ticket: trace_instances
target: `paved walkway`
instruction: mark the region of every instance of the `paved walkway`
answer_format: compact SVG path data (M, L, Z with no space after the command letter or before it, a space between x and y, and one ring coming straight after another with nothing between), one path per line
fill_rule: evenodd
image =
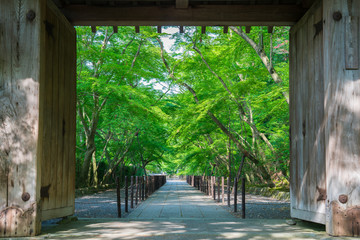
M130 214L127 218L119 219L81 219L78 221L60 225L55 227L43 228L44 233L40 236L32 239L158 239L252 239L256 240L267 239L332 239L324 233L324 227L320 225L305 224L300 222L296 225L287 225L285 220L263 219L248 219L244 220L234 216L225 209L203 194L185 183L180 181L168 181L168 183L155 193Z
M228 212L214 201L209 198L207 198L200 192L183 181L170 180L170 181L146 200L146 201L133 211L128 217L130 219L155 219L168 218L175 219L179 218L181 219L185 218L190 219L206 219L211 218L231 220L236 220L235 216Z

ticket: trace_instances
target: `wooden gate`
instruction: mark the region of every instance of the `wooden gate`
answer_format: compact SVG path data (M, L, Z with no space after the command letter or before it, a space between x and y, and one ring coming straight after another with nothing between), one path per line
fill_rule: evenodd
M337 236L360 236L360 137L360 0L327 0L317 2L309 12L291 29L290 87L291 104L290 109L291 143L291 216L297 218L325 224L327 233Z
M72 215L74 211L75 189L75 155L76 99L76 33L74 28L52 3L52 1L48 1L46 10L45 31L45 77L43 83L40 87L40 116L41 122L39 132L39 141L41 141L41 191L42 213L41 219L45 220L58 217Z
M2 1L0 5L0 237L32 236L40 233L42 220L70 215L74 212L75 157L76 57L76 37L74 29L52 4L43 0L13 0L11 1Z
M325 224L326 177L325 148L325 137L323 125L324 113L324 84L323 51L323 24L322 5L319 1L291 30L290 37L290 103L291 167L291 216L297 218L319 223Z

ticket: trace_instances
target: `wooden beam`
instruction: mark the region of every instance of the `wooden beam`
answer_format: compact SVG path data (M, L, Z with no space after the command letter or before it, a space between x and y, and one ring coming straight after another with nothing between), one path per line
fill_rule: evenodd
M245 32L248 33L252 32L251 31L251 26L246 26Z
M176 8L179 9L185 9L189 7L189 0L176 0Z
M273 33L273 30L274 26L268 26L268 33Z
M162 26L157 26L157 32L160 33L162 32Z
M118 33L118 27L117 26L113 26L113 31L114 33Z
M313 0L302 0L302 7L307 8L309 8L317 1Z
M129 25L164 26L171 26L175 25L182 26L219 26L223 25L248 26L252 25L263 26L293 25L303 16L306 11L301 5L208 5L197 5L196 7L184 9L177 9L173 6L127 7L103 7L83 5L71 5L63 7L62 11L73 25L86 26L92 25L101 26L125 26Z
M140 27L139 26L135 26L135 31L136 33L140 33Z
M201 33L204 34L206 33L206 26L201 26Z
M97 30L96 27L97 26L91 26L91 30L93 34L94 33L95 34Z
M228 33L228 26L223 26L223 33L226 34Z
M180 33L184 33L184 26L180 26Z

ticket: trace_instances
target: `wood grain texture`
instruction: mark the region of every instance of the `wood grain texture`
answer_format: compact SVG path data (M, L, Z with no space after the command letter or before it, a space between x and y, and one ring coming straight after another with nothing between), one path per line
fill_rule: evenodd
M76 104L74 100L76 92L76 45L75 30L60 13L57 8L52 5L51 1L48 1L46 12L46 37L45 42L47 51L45 68L46 70L46 81L44 81L44 90L40 95L40 99L44 101L43 116L43 135L42 168L43 168L41 189L48 189L48 191L43 191L42 202L43 219L47 219L50 217L61 217L73 214L69 209L74 209L75 163L75 129L76 119L74 118ZM67 209L65 212L58 209Z
M0 5L0 38L6 43L2 48L0 60L1 64L0 75L0 111L1 115L0 126L0 154L1 158L0 165L1 186L0 225L0 237L8 237L33 236L39 233L41 227L39 211L40 207L40 199L39 190L41 170L38 163L39 93L39 85L43 77L41 69L44 60L42 56L43 33L42 24L44 13L44 0L33 0L25 1L15 0L13 1L2 1ZM35 14L35 18L30 20L25 16L31 9ZM28 200L21 196L28 195ZM5 195L6 201L2 201Z
M194 7L183 9L178 9L174 6L169 6L129 7L100 7L88 5L67 5L62 10L65 15L73 25L92 26L158 26L214 26L220 26L225 25L230 26L263 25L268 26L293 25L302 17L306 10L299 5L198 5Z
M347 70L354 70L359 69L359 64L360 58L359 54L360 44L359 37L360 25L359 20L360 18L356 16L348 16L346 17L345 18L345 66Z
M291 213L292 217L298 218L319 223L325 223L325 201L318 201L319 193L318 188L325 188L325 151L323 146L324 140L324 130L322 126L322 122L324 117L324 101L322 49L323 32L315 26L322 22L322 5L317 3L313 7L298 24L291 29L290 40L290 127L291 131L290 140L290 149L291 163L290 167L291 179Z
M360 70L346 70L345 62L345 57L346 33L345 22L349 16L360 17L360 1L346 0L328 0L324 5L324 61L325 115L326 117L324 121L325 127L326 163L327 205L326 211L327 215L326 224L327 232L332 235L346 235L351 236L360 229L353 228L351 232L345 225L352 224L356 227L360 216L354 221L346 222L338 224L337 217L333 214L337 212L340 214L351 208L355 208L360 206L360 147L360 140L359 136L360 128ZM341 11L343 18L339 21L335 21L332 14L336 11ZM339 196L344 194L348 196L348 201L345 203L339 203ZM337 211L333 211L333 206L338 206Z

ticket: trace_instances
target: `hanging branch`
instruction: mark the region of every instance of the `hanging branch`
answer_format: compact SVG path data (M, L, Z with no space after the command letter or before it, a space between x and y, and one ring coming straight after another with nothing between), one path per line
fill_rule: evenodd
M263 63L274 81L276 84L280 84L283 82L281 78L273 67L271 62L267 56L264 50L259 46L247 35L243 31L241 27L236 27L232 26L229 28L245 40L255 51L260 58ZM282 92L282 93L285 98L287 103L289 104L289 96L288 92Z
M245 113L245 111L242 105L236 98L228 87L224 80L214 71L212 69L206 60L203 56L201 51L197 48L194 41L193 42L193 48L200 56L202 60L207 67L214 76L219 79L219 80L225 89L226 90L237 105L240 114L240 118L246 123L248 124L255 134L261 138L267 145L272 152L274 152L274 149L272 145L265 135L266 134L264 134L258 130L255 124L249 120Z

